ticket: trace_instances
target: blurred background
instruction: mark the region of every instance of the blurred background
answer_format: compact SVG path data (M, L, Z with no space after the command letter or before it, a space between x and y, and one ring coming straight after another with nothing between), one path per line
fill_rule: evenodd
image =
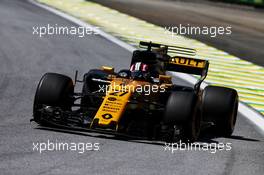
M179 26L180 24L185 25L189 24L192 26L225 26L232 26L232 35L223 35L213 38L208 35L188 35L188 37L198 40L234 55L259 65L264 66L264 49L262 49L264 45L264 10L262 7L264 4L264 0L186 0L90 0L92 1L112 8L122 12L139 18L160 26Z

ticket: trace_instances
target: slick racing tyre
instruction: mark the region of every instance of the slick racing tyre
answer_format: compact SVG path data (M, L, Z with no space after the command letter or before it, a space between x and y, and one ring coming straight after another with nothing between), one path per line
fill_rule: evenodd
M238 105L238 95L236 90L228 88L223 87L211 86L207 86L204 90L202 98L202 115L204 120L206 121L213 122L215 125L214 129L218 135L227 137L231 136L234 130L235 125L237 117Z
M33 113L34 121L35 121L40 124L41 122L41 115L39 111L43 106L44 105L59 107L60 107L65 110L70 110L73 103L72 97L74 89L73 82L71 78L67 76L55 73L46 73L40 80L36 91L35 96L33 107Z
M163 121L165 125L169 125L171 127L175 128L175 126L179 126L181 127L180 134L180 139L183 141L187 142L191 142L196 141L198 137L200 132L200 128L201 120L199 113L197 111L197 98L194 92L192 91L176 91L172 92L168 99L165 110L164 115ZM171 136L171 140L174 141L176 136L173 133Z

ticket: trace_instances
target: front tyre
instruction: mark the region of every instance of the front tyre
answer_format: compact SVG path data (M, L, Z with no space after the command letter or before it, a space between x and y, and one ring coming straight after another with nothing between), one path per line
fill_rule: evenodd
M60 107L65 110L70 110L73 103L73 99L71 98L73 94L74 89L73 82L71 78L67 76L55 73L45 73L39 82L35 95L33 107L33 113L34 121L35 121L40 124L42 123L41 118L41 112L39 111L43 106L43 105Z

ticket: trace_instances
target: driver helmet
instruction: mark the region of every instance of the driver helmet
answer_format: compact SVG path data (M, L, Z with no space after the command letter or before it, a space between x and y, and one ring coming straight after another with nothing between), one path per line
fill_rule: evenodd
M131 77L134 79L147 79L148 75L149 75L148 66L148 65L141 62L137 62L133 64L132 64L130 68L131 73Z

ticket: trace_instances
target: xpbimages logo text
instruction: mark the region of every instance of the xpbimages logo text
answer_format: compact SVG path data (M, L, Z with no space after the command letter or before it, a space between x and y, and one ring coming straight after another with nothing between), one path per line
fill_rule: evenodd
M181 141L174 143L165 143L164 147L164 151L172 153L172 154L177 152L178 151L204 151L209 152L213 154L214 154L220 151L231 151L232 149L232 143L224 143L220 142L216 143L200 143L196 142L192 143L187 142L187 143Z
M134 92L146 95L150 95L154 93L164 93L166 90L166 86L164 85L148 85L150 84L142 85L135 85L137 86L131 85L124 85L116 84L115 82L109 85L99 85L99 91L97 92L109 94L107 93L111 92ZM94 78L93 80L95 80Z
M176 37L178 35L202 35L209 36L212 38L214 38L223 35L231 35L232 33L232 27L230 26L225 27L223 26L191 26L190 24L184 25L180 24L179 26L168 26L164 27L165 32L166 34L170 34L172 37Z
M99 151L100 149L100 143L82 142L63 142L55 140L55 141L48 140L45 142L34 142L32 143L32 147L33 151L39 152L40 154L45 152L54 151L60 152L64 151L75 152L82 154L86 152L87 151Z
M82 38L86 36L87 35L98 35L97 30L100 28L98 27L92 27L74 26L60 26L57 24L53 25L49 24L41 26L34 26L32 27L33 31L32 34L41 37L55 35L67 35L76 36L80 38Z

